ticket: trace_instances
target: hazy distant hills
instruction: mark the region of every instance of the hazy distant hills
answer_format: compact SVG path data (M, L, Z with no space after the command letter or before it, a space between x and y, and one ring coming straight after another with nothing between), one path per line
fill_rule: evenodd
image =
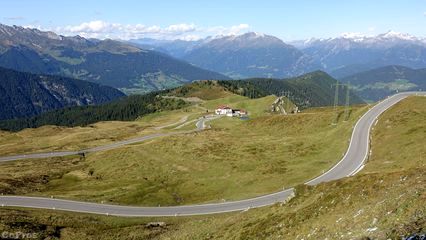
M213 39L211 36L207 38L195 41L175 40L164 40L148 38L137 39L129 40L128 42L144 49L154 50L160 52L162 52L171 56L181 59L195 48L207 43Z
M290 45L286 44L278 38L272 36L254 33L248 33L238 36L231 36L215 39L196 47L182 58L187 61L201 67L223 73L234 78L251 77L255 76L260 77L269 77L274 78L288 76L293 76L301 73L306 70L310 70L304 55L301 51Z
M225 74L233 78L260 77L265 77L278 78L288 76L294 76L307 71L316 69L309 64L309 58L296 48L273 36L251 32L242 35L232 36L211 37L197 41L184 41L180 40L172 41L158 41L146 39L134 40L132 42L161 51L182 59L200 67Z
M426 68L422 69L413 69L402 66L387 66L359 73L341 79L342 82L350 82L353 86L358 95L367 100L376 101L399 91L416 90L426 90Z
M26 117L30 117L44 112L69 106L80 106L101 104L124 96L124 94L118 90L111 87L103 86L94 83L57 76L33 74L6 69L0 67L0 120Z
M157 50L185 60L198 66L225 74L232 77L269 77L278 78L294 76L316 70L326 71L335 77L340 78L375 68L390 65L402 65L413 68L426 68L426 40L406 34L389 31L389 32L370 37L347 34L337 38L321 39L311 39L303 41L295 41L288 44L273 36L255 33L248 33L238 36L211 37L195 41L186 41L178 40L174 41L147 39L132 40L132 42L141 44L145 47Z
M299 45L302 51L313 59L315 64L320 65L322 69L330 73L336 77L344 77L358 72L389 65L401 65L413 68L422 68L426 67L426 44L424 39L420 39L410 35L391 31L373 37L355 36L345 36L337 38L323 39L312 39Z
M178 86L184 83L200 79L229 79L226 76L194 66L181 60L176 59L165 54L136 47L130 44L111 40L86 39L78 36L72 37L64 37L51 32L47 32L15 26L12 27L0 24L0 66L28 72L61 75L86 80L119 88L128 92L144 92Z

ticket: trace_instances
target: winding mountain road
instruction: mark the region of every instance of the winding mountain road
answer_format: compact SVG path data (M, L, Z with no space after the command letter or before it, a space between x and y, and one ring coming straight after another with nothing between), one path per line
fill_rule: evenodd
M180 131L165 133L157 133L144 136L116 142L109 144L105 145L77 151L59 151L42 153L26 154L17 155L0 157L0 163L4 162L27 159L35 159L55 157L60 157L76 155L96 152L109 150L121 147L125 145L141 142L155 138L168 136L204 130L205 122L213 120L218 117L213 115L207 115L209 116L199 118L195 123L196 129L187 131ZM181 120L174 124L179 124L183 120Z
M245 200L228 202L196 205L161 207L135 207L83 202L66 200L49 198L14 196L0 196L0 203L2 207L9 206L48 209L53 209L67 211L130 217L163 216L177 216L198 215L238 211L270 205L287 200L293 193L293 189L291 188L279 192ZM410 95L420 95L425 96L426 92L404 92L392 96L375 105L360 118L354 127L349 146L345 155L334 167L320 176L304 183L308 185L313 185L354 175L362 168L367 158L369 150L369 135L371 128L376 121L378 116L395 104ZM201 119L202 122L197 122L197 127L204 127L204 120ZM103 150L105 147L98 147Z

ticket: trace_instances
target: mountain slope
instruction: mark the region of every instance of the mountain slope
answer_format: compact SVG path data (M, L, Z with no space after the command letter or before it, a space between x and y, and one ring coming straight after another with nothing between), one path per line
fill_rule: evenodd
M144 49L148 49L153 50L167 54L177 58L181 59L191 51L195 48L201 45L210 41L212 37L207 37L207 38L195 41L175 40L162 40L149 38L135 39L129 40L128 42Z
M387 66L359 73L341 79L342 82L350 82L354 86L354 90L363 98L367 100L376 101L394 93L397 91L401 91L426 89L426 68L422 69L413 69L402 66Z
M418 240L423 233L426 225L425 186L426 176L422 174L425 170L424 159L425 150L423 144L425 126L423 120L426 115L424 97L411 97L392 107L383 114L372 132L372 145L373 153L363 170L355 176L318 185L314 187L302 185L296 187L296 196L288 202L265 207L232 213L190 217L144 218L125 218L72 213L54 210L16 209L0 208L0 227L10 232L22 231L27 232L37 232L38 236L47 237L53 236L68 239L91 239L94 234L99 238L127 239L129 235L136 235L148 239L333 239L405 239L416 234ZM66 173L75 172L76 163L88 160L75 158L53 158L37 161L38 164L52 165L56 167L46 173L45 169L40 173L35 170L35 174L42 174L43 178L24 178L27 183L37 186L53 180L45 175L68 176L67 180L73 184L77 177ZM19 175L26 176L22 169L28 169L33 165L29 163L10 166L7 170L20 168ZM280 120L281 129L300 129L286 125L287 121ZM3 180L8 186L18 181L5 181L6 175ZM85 167L80 176L88 172L90 168ZM270 147L267 151L273 152L280 149ZM128 155L125 151L121 157L128 159ZM296 147L297 155L304 151ZM315 146L308 151L319 151ZM155 226L155 222L164 222L159 226ZM57 166L67 169L61 172ZM104 176L95 171L95 176ZM88 229L88 222L92 223ZM106 166L97 164L102 168Z
M274 94L278 96L285 95L300 108L316 107L321 106L331 106L334 104L335 86L337 80L326 73L321 71L315 71L298 77L286 79L268 79L258 78L235 81L219 81L220 84L227 85L228 89L237 93L244 92L240 94L247 96L264 96ZM351 91L350 94L350 104L355 104L364 103L364 101ZM339 88L339 105L345 105L346 88Z
M137 95L127 96L105 104L93 106L77 106L59 109L54 111L46 112L30 118L24 118L0 121L0 129L11 131L18 131L27 128L34 128L46 125L69 126L69 127L82 126L102 121L116 121L114 120L127 121L134 120L139 117L147 114L167 110L177 109L187 105L184 101L179 99L172 99L159 97L157 92L153 92L142 95Z
M230 36L213 39L195 47L186 54L182 58L198 66L225 74L234 78L257 77L273 77L278 78L288 76L296 75L302 72L300 69L306 70L307 60L301 51L290 45L286 44L278 38L272 36L254 33L248 33L238 36Z
M44 112L69 106L75 106L94 105L104 103L124 96L123 93L111 87L103 86L94 83L57 76L32 74L3 68L0 67L0 120L26 117L30 117Z
M337 38L323 39L313 39L300 44L299 47L304 53L313 59L313 63L318 65L324 70L331 73L335 77L340 78L364 71L388 65L402 65L414 68L422 68L426 67L426 44L422 40L410 35L389 31L389 32L370 37L345 35Z
M22 71L37 73L61 75L99 83L119 88L127 92L144 92L178 86L191 81L201 79L230 79L221 74L199 68L192 65L159 52L142 49L126 43L110 40L86 39L78 36L74 37L64 37L51 32L47 32L14 26L12 27L0 24L0 66Z
M232 93L251 98L258 98L273 95L280 96L284 95L289 97L299 108L304 108L324 106L332 106L334 102L336 80L326 73L321 71L316 71L293 78L283 79L257 78L238 80L199 81L170 90L169 95L181 97L197 97L201 99L213 99L226 96ZM350 104L360 104L365 102L361 98L356 95L354 91L350 91ZM345 105L346 88L340 86L339 91L339 105Z
M203 99L215 99L229 96L233 93L252 98L259 98L274 94L279 96L285 93L288 98L301 109L310 107L327 106L333 105L335 89L331 86L337 81L324 72L317 71L294 78L281 80L273 79L222 80L214 81L200 81L172 89L149 93L144 95L139 95L127 97L105 104L96 106L72 107L49 112L30 118L24 118L4 121L0 121L0 129L6 130L17 131L26 128L32 128L47 125L74 126L83 126L100 121L121 120L133 120L140 116L150 113L164 110L181 108L186 105L184 100L167 97L160 97L165 95L179 97L197 97ZM351 92L351 104L363 103L363 101ZM339 89L340 96L344 96L346 89ZM344 104L344 98L341 97L339 101L340 106Z
M225 215L208 219L195 225L184 225L183 229L166 235L167 237L185 239L185 233L195 239L207 236L211 239L406 239L410 236L416 235L420 237L411 239L420 239L426 225L426 208L424 204L426 176L420 173L425 171L425 162L422 156L426 153L423 144L425 125L423 120L426 115L424 106L426 102L424 97L412 97L404 100L391 108L382 115L372 134L372 154L364 169L355 176L310 187L303 185L296 187L296 196L287 203L258 209L251 209L246 212L230 215Z
M276 37L255 33L248 33L237 36L228 36L210 37L196 41L141 39L130 41L136 44L163 52L205 68L226 74L235 78L260 77L278 78L295 76L315 70L321 70L330 73L333 77L340 78L364 71L388 65L402 65L414 68L426 68L426 40L406 34L390 31L376 36L361 36L354 34L345 34L340 37L325 39L311 39L304 41L296 41L286 44Z

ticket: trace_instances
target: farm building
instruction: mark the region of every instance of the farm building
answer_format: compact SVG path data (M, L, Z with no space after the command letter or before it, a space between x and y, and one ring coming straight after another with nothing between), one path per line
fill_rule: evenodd
M238 117L247 115L247 111L246 111L242 109L232 109L231 107L227 106L220 106L215 110L215 114L218 115L225 115L231 117Z

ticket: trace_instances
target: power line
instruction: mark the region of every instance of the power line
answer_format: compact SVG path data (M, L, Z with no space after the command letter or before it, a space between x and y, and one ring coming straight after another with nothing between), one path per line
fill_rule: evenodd
M349 113L350 97L350 83L349 81L346 85L346 94L345 111L345 116L344 121L347 121L349 118Z
M344 116L344 121L347 121L349 117L350 96L350 85L349 81L347 84L339 83L337 80L336 84L331 85L334 86L335 86L335 93L333 109L335 114L335 116L333 120L332 125L337 125L339 113L338 111L339 97L339 86L346 87L346 95Z
M334 84L336 88L335 89L334 103L333 108L335 115L334 119L333 120L332 125L337 125L338 116L337 105L338 107L339 90L339 85L342 85L338 82L340 81L336 81L336 84Z

